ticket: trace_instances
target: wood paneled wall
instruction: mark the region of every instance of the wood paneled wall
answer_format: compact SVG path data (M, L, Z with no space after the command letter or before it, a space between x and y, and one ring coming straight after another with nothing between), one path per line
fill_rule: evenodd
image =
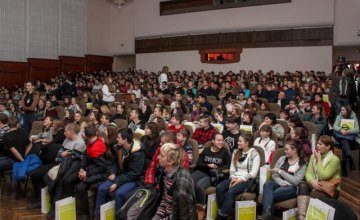
M90 73L96 71L102 71L100 70L107 71L112 71L113 57L105 56L87 55L85 56L86 62L86 73Z
M59 58L61 65L61 72L68 73L74 73L85 72L86 70L86 59L83 57L62 56L61 56L59 56Z
M216 33L212 34L192 35L168 37L161 37L149 39L136 39L135 44L135 49L136 53L149 53L160 52L183 51L207 49L239 48L252 48L275 47L311 46L331 46L333 43L333 27L321 27L319 28L287 29L283 30L252 31L246 32Z
M171 1L164 1L160 2L160 15L170 15L183 13L196 12L213 10L231 8L255 6L272 4L289 3L292 1L290 0L234 0L224 0L222 4L214 5L213 0L173 0Z
M59 60L45 59L40 59L30 58L28 59L29 67L29 79L31 79L43 81L50 81L50 79L54 77L60 73L60 62Z
M5 86L9 88L14 88L14 85L17 84L20 86L22 86L24 82L25 83L28 78L29 72L29 64L26 62L14 62L0 61L0 86Z
M84 56L86 57L80 57L60 56L59 59L48 59L28 58L28 62L18 62L0 61L0 86L5 86L9 88L13 88L15 84L19 84L20 86L28 80L35 80L48 81L62 72L67 73L71 73L82 72L90 73L94 71L98 71L102 70L107 71L112 71L113 57L105 56L89 55Z

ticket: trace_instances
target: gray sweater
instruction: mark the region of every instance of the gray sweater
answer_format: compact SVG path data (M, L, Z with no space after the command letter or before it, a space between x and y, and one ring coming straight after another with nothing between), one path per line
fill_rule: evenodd
M281 170L280 174L278 173L273 173L272 175L272 179L277 183L280 185L281 185L285 182L289 185L297 186L304 178L306 171L306 163L299 161L299 167L295 172L294 174L291 174L283 170ZM285 162L286 158L286 156L281 156L276 163L274 168L281 168Z

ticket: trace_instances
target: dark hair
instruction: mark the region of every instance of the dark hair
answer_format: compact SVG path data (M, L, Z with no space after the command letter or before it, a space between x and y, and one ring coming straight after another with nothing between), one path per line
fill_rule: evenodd
M252 141L252 137L251 134L246 133L242 133L239 138L243 138L245 142L247 142L249 145L249 147L253 147L251 145ZM235 166L237 162L241 158L243 153L241 149L238 149L234 155L233 162Z
M270 112L271 113L266 113L264 117L265 119L266 117L269 118L271 121L272 119L272 125L275 125L277 121L276 120L276 115L275 114Z
M108 147L113 147L109 145L111 144L111 143L115 141L116 141L117 138L118 128L117 126L111 124L107 126L106 125L107 132L108 134L106 142L107 142Z
M272 129L271 126L267 125L263 125L260 129L260 132L263 131L271 133L269 135L270 137L272 133Z
M178 112L174 114L173 114L172 118L173 117L178 121L181 123L184 119L184 115L182 113Z
M205 94L201 93L199 93L198 96L199 99L200 97L205 99L205 102L207 100L207 96Z
M139 108L136 108L131 110L135 111L138 116L138 117L141 121L143 115L142 112L143 111Z
M16 128L19 122L19 121L17 117L14 117L12 116L8 118L8 124L9 128Z
M290 145L291 147L292 148L296 150L297 154L301 161L302 160L303 160L305 156L304 148L302 144L297 140L289 140L287 141L286 141L285 145Z
M320 110L320 114L323 110L323 106L321 104L317 103L316 103L312 106L315 107L319 110Z
M346 112L346 116L343 117L349 119L351 115L352 109L351 111L351 106L349 105L343 105L345 106L341 106L341 108L345 108Z
M236 123L237 124L238 123L238 119L233 116L231 116L227 118L226 122L229 123L234 123L232 124Z
M133 141L133 133L131 129L127 128L125 128L121 129L118 133L118 135L119 135L123 138L121 139L126 139L128 143L132 143Z
M294 123L295 127L303 127L303 124L300 118L300 117L297 116L297 115L293 115L289 117L289 123Z
M85 135L87 138L91 138L97 136L97 128L93 125L87 125L84 130Z
M144 125L147 127L151 130L151 133L150 138L153 139L157 138L159 136L159 132L158 125L154 122L149 122Z
M190 137L190 133L188 129L184 128L182 129L179 130L181 131L177 132L182 135L186 138L186 142L189 138Z
M7 124L8 123L8 119L9 119L7 115L3 113L0 113L0 122L3 124Z

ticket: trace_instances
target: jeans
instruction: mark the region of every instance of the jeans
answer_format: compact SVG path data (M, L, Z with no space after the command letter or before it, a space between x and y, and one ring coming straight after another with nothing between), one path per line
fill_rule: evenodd
M121 208L129 197L128 193L134 189L139 185L135 182L127 182L122 185L118 188L117 189L115 193L115 212L116 212L121 209ZM95 217L99 218L100 216L100 206L108 202L109 190L111 186L111 185L115 183L114 181L107 180L99 186L96 197L95 210Z
M3 172L7 170L12 169L12 167L15 162L12 158L8 157L1 157L0 160L0 172Z
M351 149L350 144L353 144L353 141L348 140L343 138L337 138L337 141L341 144L342 152L342 160L346 160L349 155L351 155Z
M263 213L270 209L272 214L274 211L274 202L279 202L298 197L297 196L297 186L291 186L293 185L287 186L282 186L277 183L273 181L268 181L270 182L265 183L263 193Z
M192 175L193 180L195 185L195 191L197 202L198 204L205 205L206 203L206 189L211 186L211 177L207 174L206 173L199 170L196 170Z
M231 181L232 180L228 179L223 181L216 186L216 200L218 205L219 211L218 209L218 214L222 216L228 216L228 215L230 211L233 206L234 201L234 197L242 193L246 190L248 186L250 181L239 183L231 188L229 188L229 186Z
M37 116L36 112L28 112L30 113L25 113L24 116L24 128L27 133L28 134L29 134L32 128L32 126L33 122L37 120Z

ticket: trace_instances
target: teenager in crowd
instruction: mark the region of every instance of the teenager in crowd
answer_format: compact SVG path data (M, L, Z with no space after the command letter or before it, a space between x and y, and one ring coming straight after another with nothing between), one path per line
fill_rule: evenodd
M199 143L197 144L204 145L207 141L211 140L212 136L216 133L217 133L216 129L210 124L211 120L210 116L206 115L202 115L204 116L201 116L199 122L199 126L195 131L192 137L194 139Z
M224 129L222 133L224 140L225 143L228 144L229 147L231 152L233 152L236 148L237 150L238 140L240 136L240 132L238 128L238 121L233 117L229 117L227 120L226 125L226 129Z
M193 181L194 179L196 197L198 206L198 210L203 213L203 218L205 213L206 207L206 189L212 185L216 185L219 180L213 181L212 177L225 169L229 169L231 160L230 154L229 150L224 147L225 142L223 136L220 134L215 134L211 141L211 146L204 149L201 153L197 162L196 171L192 173Z
M243 193L253 182L252 179L257 177L259 171L260 165L260 157L256 149L252 148L252 142L250 134L242 134L239 139L238 144L238 149L234 151L231 162L230 171L230 178L219 183L216 187L216 199L218 206L218 220L225 220L229 214L232 207L234 203L234 197L239 194Z
M256 138L253 145L261 147L264 151L265 155L265 163L270 164L272 161L275 151L276 145L275 141L271 139L272 131L272 130L271 126L267 125L265 125L260 128L260 137Z
M305 175L306 169L306 163L304 159L304 155L303 148L300 142L294 140L290 140L285 143L285 156L280 157L272 170L272 180L265 183L264 187L263 196L263 206L262 215L257 218L259 220L272 220L274 213L274 203L277 202L283 201L297 197L297 187L301 180L302 181Z

